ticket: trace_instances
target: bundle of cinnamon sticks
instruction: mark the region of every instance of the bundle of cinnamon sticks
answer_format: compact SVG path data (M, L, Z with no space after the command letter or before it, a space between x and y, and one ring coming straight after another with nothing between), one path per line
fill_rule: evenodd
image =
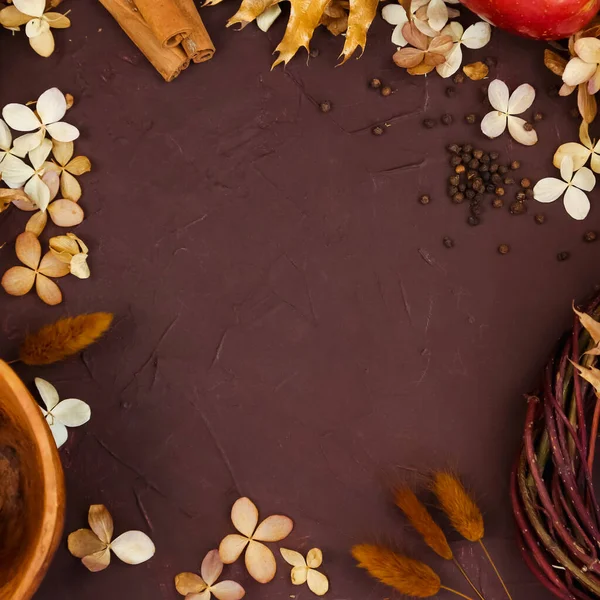
M135 44L167 82L171 81L189 66L190 62L200 63L212 59L215 49L193 0L99 0Z

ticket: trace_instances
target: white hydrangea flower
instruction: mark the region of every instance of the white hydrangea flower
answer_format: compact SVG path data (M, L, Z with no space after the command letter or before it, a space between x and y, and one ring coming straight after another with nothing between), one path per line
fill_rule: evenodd
M533 189L535 200L544 203L552 203L564 194L563 204L567 212L573 219L582 220L588 215L590 208L590 202L585 192L591 192L595 186L596 180L595 176L589 168L583 167L574 172L573 160L571 156L567 154L562 159L560 166L561 179L551 177L540 180Z
M531 107L535 98L535 90L530 84L521 84L511 95L508 87L502 80L496 79L489 84L488 93L489 102L495 110L486 114L481 123L481 131L490 138L499 137L508 128L510 135L518 142L524 145L529 146L536 144L538 140L537 133L533 129L529 131L525 130L526 121L516 116L524 112Z
M79 130L72 125L61 121L67 110L67 104L64 94L56 88L51 88L43 93L37 100L35 112L26 105L15 103L10 103L3 108L2 115L7 124L14 130L27 133L14 140L14 148L19 152L28 152L38 147L45 138L47 132L52 139L61 142L68 142L73 141L79 137Z
M584 120L580 126L579 135L581 143L573 142L569 142L561 145L557 150L553 158L553 163L555 167L560 168L562 160L566 155L570 155L573 161L574 169L577 170L584 166L591 157L591 168L595 173L600 173L600 141L592 141L589 134L589 124Z
M54 437L57 447L60 448L67 440L68 436L67 427L78 427L88 422L91 416L91 411L89 406L84 402L78 399L67 399L60 401L57 390L52 384L45 380L40 378L35 378L35 384L46 408L40 407Z
M447 24L442 30L441 35L449 35L454 42L454 46L446 58L445 62L435 68L441 77L446 78L452 76L461 66L463 57L461 45L471 49L479 49L488 44L491 38L491 26L487 23L483 21L478 22L470 26L465 30L459 22L455 21Z
M26 152L19 152L15 150L12 146L12 134L9 128L5 122L0 118L0 164L7 155L12 155L17 156L21 158L25 156Z

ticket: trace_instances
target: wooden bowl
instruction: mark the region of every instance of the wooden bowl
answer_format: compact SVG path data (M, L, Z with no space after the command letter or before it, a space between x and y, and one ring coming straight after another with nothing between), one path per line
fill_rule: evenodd
M61 537L64 523L65 495L63 473L56 445L39 408L23 383L8 365L0 359L0 600L29 600L40 585Z

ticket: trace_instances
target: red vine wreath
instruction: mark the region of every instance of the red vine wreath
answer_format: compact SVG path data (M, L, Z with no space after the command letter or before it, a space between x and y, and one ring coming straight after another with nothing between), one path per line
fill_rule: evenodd
M546 367L540 394L529 396L522 451L512 473L511 495L514 514L518 525L520 545L525 562L543 585L557 597L567 600L589 600L600 597L600 509L594 489L592 475L596 441L600 416L600 370L593 367L600 352L600 324L595 319L600 319L600 294L598 294L582 313L577 310L573 330L562 338Z

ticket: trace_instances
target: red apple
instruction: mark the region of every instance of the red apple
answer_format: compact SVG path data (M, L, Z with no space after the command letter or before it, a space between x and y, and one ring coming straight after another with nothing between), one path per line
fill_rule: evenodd
M567 37L584 27L600 10L600 0L460 0L464 5L481 17L486 19L495 26L520 35L536 39L558 39Z

